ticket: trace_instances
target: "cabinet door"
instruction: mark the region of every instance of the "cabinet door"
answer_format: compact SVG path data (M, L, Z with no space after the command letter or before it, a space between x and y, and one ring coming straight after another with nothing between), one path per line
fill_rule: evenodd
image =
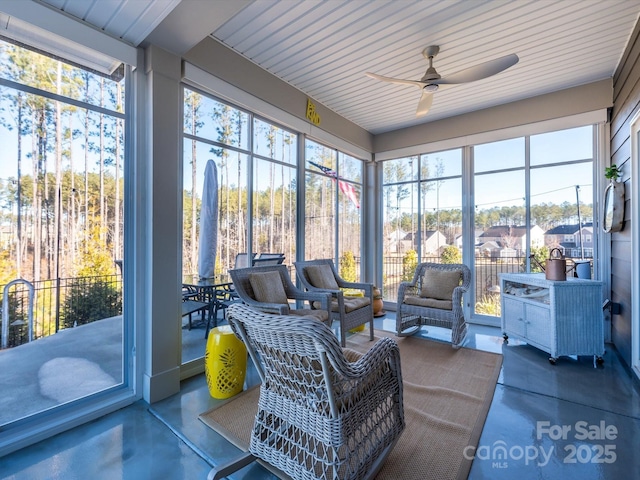
M509 335L515 335L521 337L525 337L525 325L524 321L525 319L524 304L519 300L513 299L505 296L503 300L504 304L504 310L502 314L503 324L503 331Z
M549 307L529 304L525 304L526 336L530 342L542 347L547 348L551 348L551 331L552 327L551 323Z

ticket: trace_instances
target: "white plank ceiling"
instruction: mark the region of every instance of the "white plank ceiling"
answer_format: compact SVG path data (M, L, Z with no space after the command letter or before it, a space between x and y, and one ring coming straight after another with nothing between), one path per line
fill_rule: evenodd
M640 7L639 0L525 0L503 1L490 0L396 1L378 0L266 0L246 1L235 9L223 8L224 0L207 2L212 36L245 57L341 115L375 134L460 114L612 77L638 18ZM202 0L41 0L46 3L134 45L139 45L163 21L163 32L169 31L170 12L180 10L180 22L192 11L194 26L203 24ZM398 78L417 80L424 74L427 64L421 53L428 44L441 46L433 65L443 77L483 62L512 53L521 57L518 65L490 78L436 92L430 113L417 119L414 112L421 92L415 87L383 83L364 76L367 71Z

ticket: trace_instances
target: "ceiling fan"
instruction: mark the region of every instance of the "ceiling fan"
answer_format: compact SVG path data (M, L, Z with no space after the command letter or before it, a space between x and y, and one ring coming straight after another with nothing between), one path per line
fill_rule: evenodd
M428 69L420 80L406 80L383 76L368 72L365 75L375 79L392 83L411 85L415 86L421 89L422 93L417 107L416 116L422 116L427 114L432 104L433 98L433 94L442 88L458 84L476 81L486 78L499 73L509 68L517 63L520 60L516 54L510 54L466 69L444 78L439 75L433 65L433 58L439 53L439 46L428 46L422 51L423 56L428 59L429 63Z

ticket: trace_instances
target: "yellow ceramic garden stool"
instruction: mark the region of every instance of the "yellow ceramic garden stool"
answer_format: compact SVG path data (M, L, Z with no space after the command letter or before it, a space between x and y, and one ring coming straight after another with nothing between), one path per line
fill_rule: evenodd
M237 338L229 326L226 325L214 328L209 332L205 355L205 373L210 395L218 399L225 399L233 396L242 391L245 377L247 361L247 351L243 342Z
M344 291L343 295L346 297L362 297L364 296L364 292L360 290L354 289L349 289ZM364 330L365 328L365 324L363 324L348 331L351 333L356 333Z

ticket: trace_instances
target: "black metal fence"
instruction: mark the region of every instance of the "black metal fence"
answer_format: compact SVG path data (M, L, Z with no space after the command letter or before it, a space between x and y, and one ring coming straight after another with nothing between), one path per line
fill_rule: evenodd
M35 291L32 315L32 340L51 335L61 330L122 314L122 275L108 275L106 276L82 277L46 280L31 282ZM6 315L0 311L0 331L4 331L7 337L1 342L10 348L29 342L29 308L28 288L26 283L15 283L6 290L8 311ZM4 304L5 285L0 285L0 305ZM2 322L7 318L8 328L2 329Z
M61 330L122 314L122 275L109 275L107 276L82 277L47 280L32 282L35 290L33 309L32 340L54 334ZM475 261L475 296L477 303L496 301L499 283L498 274L524 271L525 257L517 257L496 259L479 257ZM15 284L8 291L8 326L6 343L8 347L18 346L29 341L28 308L28 291L25 284ZM411 276L413 272L410 265L406 264L402 256L390 256L383 259L383 296L386 301L395 302L400 282ZM5 285L0 285L0 332L2 325L1 308ZM438 263L442 260L438 257L428 257L421 261ZM356 268L359 268L360 258L356 258ZM293 280L296 277L291 266Z
M499 287L499 273L515 273L524 271L526 257L510 257L495 259L480 257L475 258L475 297L477 301L493 296L497 292L495 287ZM386 301L397 302L397 294L400 283L404 280L410 280L415 269L404 263L404 258L400 256L384 257L383 273L383 296ZM440 257L427 257L420 260L424 262L442 263Z

